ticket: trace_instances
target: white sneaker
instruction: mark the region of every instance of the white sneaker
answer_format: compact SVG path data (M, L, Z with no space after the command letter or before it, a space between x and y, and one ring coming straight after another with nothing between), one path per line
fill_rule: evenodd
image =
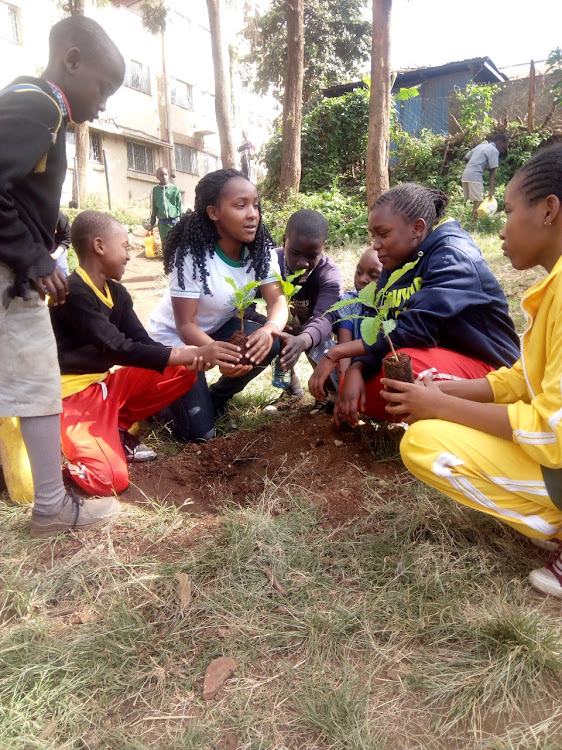
M543 568L537 569L532 571L529 576L529 582L535 589L545 594L557 597L562 599L562 543L559 543L557 547Z

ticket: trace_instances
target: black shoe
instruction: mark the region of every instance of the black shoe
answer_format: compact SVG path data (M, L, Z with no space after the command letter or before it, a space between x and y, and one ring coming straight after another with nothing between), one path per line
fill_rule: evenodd
M128 463L135 462L143 462L157 458L157 453L142 443L140 441L137 437L132 435L127 431L120 428L119 429L120 438L126 459Z

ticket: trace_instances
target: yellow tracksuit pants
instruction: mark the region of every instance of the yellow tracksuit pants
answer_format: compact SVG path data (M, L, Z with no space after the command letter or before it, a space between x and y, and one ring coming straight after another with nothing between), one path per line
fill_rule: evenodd
M401 442L400 449L404 463L415 476L458 502L496 517L528 537L544 539L557 538L562 540L562 512L549 499L539 464L531 460L517 444L468 427L440 420L424 420L415 423L408 428Z

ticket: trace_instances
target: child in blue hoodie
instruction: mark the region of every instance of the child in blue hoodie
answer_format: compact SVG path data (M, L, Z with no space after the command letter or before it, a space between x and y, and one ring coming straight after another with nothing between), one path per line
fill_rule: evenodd
M383 288L392 272L417 259L417 263L388 289L393 301L390 316L396 319L396 328L390 335L394 348L410 354L415 378L421 381L430 372L435 380L478 379L502 365L512 365L519 357L519 340L509 315L507 302L499 284L470 236L454 220L442 220L449 200L443 192L412 183L405 183L382 194L369 211L369 230L383 269L378 284ZM317 367L309 383L310 392L318 399L324 395L324 383L340 359L351 357L353 361L347 371L334 409L335 420L357 426L360 412L378 419L389 419L385 401L380 396L382 359L391 350L387 338L381 333L371 347L361 339L333 347Z

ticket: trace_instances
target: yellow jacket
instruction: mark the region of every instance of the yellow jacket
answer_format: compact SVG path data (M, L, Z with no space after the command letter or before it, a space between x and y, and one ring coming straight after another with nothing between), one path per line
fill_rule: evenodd
M549 468L562 468L562 256L549 275L543 280L529 289L522 298L521 306L527 320L527 328L522 338L521 357L511 368L504 367L486 376L494 394L494 402L508 404L508 415L513 431L513 440L536 462Z

